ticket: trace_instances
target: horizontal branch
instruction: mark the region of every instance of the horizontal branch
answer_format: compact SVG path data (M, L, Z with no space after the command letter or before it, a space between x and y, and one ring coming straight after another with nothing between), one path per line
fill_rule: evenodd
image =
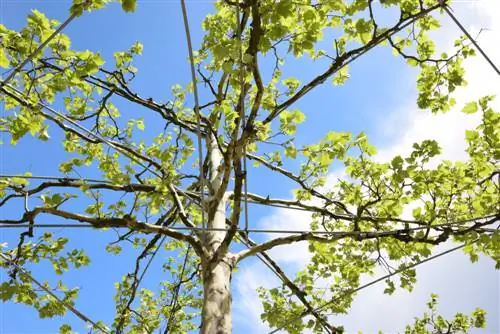
M364 240L391 237L404 242L412 242L427 243L436 245L445 241L451 236L462 235L474 231L488 233L480 228L497 222L500 218L500 214L496 215L477 219L478 221L482 219L488 219L484 222L477 222L471 226L461 229L452 229L453 223L444 224L433 226L400 229L389 231L361 232L353 231L331 232L326 237L314 232L310 232L273 239L235 254L236 261L240 261L245 258L253 255L267 251L281 245L286 245L301 241L312 241L322 243L331 243L346 238L352 238L360 241ZM425 229L433 229L442 233L432 239L427 237L421 238L413 237L410 232Z
M296 200L289 200L266 197L263 197L259 195L248 193L246 198L251 202L266 205L279 205L283 207L294 208L299 208L303 209L308 212L322 214L320 215L331 217L329 218L351 221L357 219L354 215L343 215L334 213L327 209L326 208Z
M199 256L204 256L205 252L199 240L193 236L181 233L170 228L146 223L140 222L128 215L126 215L120 218L116 217L106 218L96 218L48 207L37 207L30 211L26 211L20 219L16 220L0 220L0 224L21 224L31 222L33 222L34 218L40 214L48 214L66 219L73 220L84 223L89 223L95 228L107 228L114 227L121 228L125 227L136 231L148 234L151 233L165 235L180 241L188 242L193 248Z
M355 221L359 222L364 221L376 223L392 222L422 226L428 227L430 223L427 221L422 221L386 216L386 217L370 215L347 215L337 214L329 210L323 206L316 205L297 200L293 200L279 199L267 197L263 197L259 195L248 193L248 199L250 203L287 209L297 210L320 214L324 217L327 217L338 220L351 221ZM465 219L460 221L460 223L465 223L477 220L477 218L472 218L470 219Z
M2 206L11 199L16 198L22 198L26 196L30 196L41 192L44 190L51 188L80 188L84 187L86 189L100 189L116 191L131 192L154 192L156 187L151 185L141 184L116 185L109 183L94 183L90 184L83 181L77 181L61 178L60 182L44 182L32 189L27 189L21 188L19 189L11 187L18 193L6 196L0 203L0 207Z

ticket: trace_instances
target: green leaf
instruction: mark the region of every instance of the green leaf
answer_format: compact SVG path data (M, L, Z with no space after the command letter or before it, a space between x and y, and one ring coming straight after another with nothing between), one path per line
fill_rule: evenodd
M126 12L132 12L136 10L136 0L122 0L122 9Z
M72 332L72 328L71 326L67 324L62 324L64 325L60 326L59 331L60 334L71 334Z
M10 64L9 60L6 56L5 51L3 48L0 48L0 67L4 68L8 68Z
M233 65L229 62L224 62L222 66L223 71L227 73L228 73L233 69Z
M139 43L140 42L135 42L131 48L130 51L135 54L140 55L142 54L143 50L143 44Z
M350 75L349 74L349 70L347 65L345 66L344 66L337 72L333 78L333 84L337 86L342 85L346 82Z
M230 53L229 47L221 45L218 45L214 47L213 51L215 56L219 58L223 58L228 56Z
M297 150L294 145L295 144L291 143L285 148L285 156L290 158L295 159L297 155Z
M244 64L251 64L253 61L253 56L249 54L245 54L242 59Z
M470 114L476 113L478 110L478 104L475 102L471 102L467 104L466 104L464 108L462 110L463 113Z
M144 120L142 119L138 120L137 119L136 125L139 130L143 131L145 129Z

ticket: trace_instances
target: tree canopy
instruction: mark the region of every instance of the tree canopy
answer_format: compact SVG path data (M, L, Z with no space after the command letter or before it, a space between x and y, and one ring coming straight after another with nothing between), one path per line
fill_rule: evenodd
M463 113L482 115L479 127L466 131L467 161L440 160L441 147L434 139L413 144L412 152L382 162L374 158L377 151L365 133L327 131L319 141L298 145L295 132L307 126L307 116L315 112L295 105L320 85L341 86L350 79L350 66L377 47L390 47L396 56L418 70L418 107L429 113L447 113L455 104L454 91L465 84L464 60L477 54L468 37L458 37L451 52L439 53L431 34L441 26L437 16L448 4L435 0L240 0L214 1L214 10L201 22L204 33L201 44L191 46L188 15L184 2L184 26L171 34L185 33L188 47L174 46L189 56L193 80L189 85L174 85L166 103L134 89L134 80L140 73L133 61L144 52L140 41L114 54L114 62L106 62L100 52L75 50L63 29L72 22L108 6L109 0L73 0L65 23L50 18L34 8L24 28L17 31L0 24L0 67L5 71L0 86L2 145L15 145L30 136L49 145L62 145L66 158L50 176L33 175L27 171L0 177L0 207L18 208L12 217L1 216L0 227L20 226L18 244L2 247L0 264L9 275L0 285L0 298L34 307L42 319L73 313L100 333L183 333L200 328L203 333L231 333L231 275L237 275L240 262L256 255L273 270L283 284L275 288L258 290L264 310L261 318L270 328L292 332L342 333L343 325L329 321L329 315L347 314L364 278L382 268L387 271L385 293L391 294L398 289L412 290L417 281L416 266L435 257L435 246L453 242L475 262L482 255L492 258L500 269L500 236L497 226L500 216L500 114L491 108L492 95L460 106ZM110 322L90 318L77 308L78 288L65 286L64 273L90 264L89 249L70 249L71 238L44 231L37 225L41 216L57 218L52 225L66 222L118 234L117 240L105 246L111 260L130 244L139 251L127 274L116 279L116 317ZM253 240L254 224L248 205L274 206L312 213L309 230L279 234L268 240ZM406 333L456 333L486 326L486 313L479 309L469 316L461 314L447 320L436 314L437 296L432 295L428 313L407 327ZM267 252L273 248L307 241L312 260L294 276L288 275ZM251 182L265 182L247 176L259 168L285 179L293 186L293 199L276 198L270 185L268 193L251 193ZM156 254L163 254L160 270L167 274L154 290L141 286ZM303 81L289 74L288 66L305 59L324 68ZM59 279L56 285L37 281L32 268L48 262ZM333 166L344 168L345 176L333 182L327 180ZM123 10L132 14L141 2L121 0ZM328 291L314 289L316 282L326 282ZM72 333L71 325L62 325L60 333ZM62 142L51 138L53 133L62 133Z

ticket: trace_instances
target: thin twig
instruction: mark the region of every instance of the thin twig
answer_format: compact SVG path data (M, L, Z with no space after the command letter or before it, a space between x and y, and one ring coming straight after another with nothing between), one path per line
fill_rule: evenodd
M56 300L62 305L74 314L79 318L85 322L90 323L94 327L99 329L105 333L109 333L109 330L101 325L95 322L78 310L75 307L61 299L48 288L37 280L28 272L23 268L15 263L4 254L0 252L0 257L4 260L10 265L15 267L24 274L36 285Z

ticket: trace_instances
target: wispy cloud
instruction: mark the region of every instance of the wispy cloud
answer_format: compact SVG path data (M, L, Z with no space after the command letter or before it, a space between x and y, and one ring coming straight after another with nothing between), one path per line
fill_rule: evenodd
M413 317L421 313L431 291L439 292L443 295L442 310L445 316L457 311L472 311L475 306L482 306L489 310L490 328L488 332L500 332L499 316L500 312L498 301L500 299L498 287L500 280L491 263L483 260L470 271L471 265L462 254L456 254L424 266L419 272L419 282L413 294L399 292L394 296L383 296L383 287L379 286L363 291L356 300L349 316L336 319L348 328L349 332L362 329L369 333L382 329L391 332L402 329L403 324L411 322ZM480 115L466 115L459 112L466 103L485 95L500 94L500 79L482 57L479 55L466 61L466 66L468 86L459 90L455 95L458 103L453 110L445 114L434 114L418 110L415 104L416 96L408 96L408 102L397 108L376 127L375 135L379 136L389 143L380 149L376 159L385 161L399 154L406 154L411 151L412 144L426 139L436 139L444 150L439 159L461 160L466 158L464 137L466 129L474 128L480 122ZM265 326L260 323L261 306L254 288L258 286L272 287L277 281L266 268L255 261L236 274L235 283L236 296L235 317L240 326L261 324L251 330L252 333L265 333ZM458 2L454 7L456 16L460 17L473 36L477 35L482 28L488 28L480 34L480 44L487 53L496 63L500 65L500 1ZM279 209L269 216L262 219L259 225L280 229L305 229L309 227L310 220L308 214L289 210ZM298 245L282 247L272 251L273 257L289 271L295 271L305 265L310 258L306 242ZM447 50L452 44L451 38L458 36L457 27L449 22L437 37L438 45ZM497 111L500 107L500 96L494 103ZM335 181L340 174L330 175L330 181ZM414 81L415 77L406 79ZM238 319L246 319L242 323Z

